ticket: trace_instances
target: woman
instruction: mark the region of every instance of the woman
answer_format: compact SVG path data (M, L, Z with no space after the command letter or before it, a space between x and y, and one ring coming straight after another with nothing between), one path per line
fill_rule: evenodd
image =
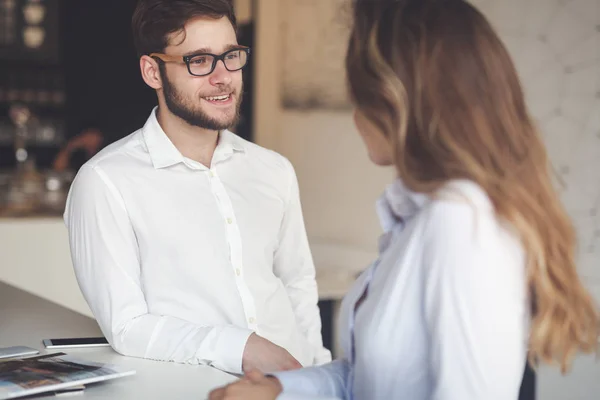
M211 399L265 399L320 396L349 399L457 399L464 400L517 399L526 359L559 364L564 372L577 352L596 351L599 323L597 310L578 277L574 260L575 242L573 229L551 184L546 151L527 111L522 90L509 55L484 17L465 0L358 0L354 2L354 22L346 59L350 92L356 107L355 120L373 162L379 165L395 165L399 179L387 189L378 206L385 233L380 240L380 257L359 279L344 300L340 320L344 358L324 366L275 374L267 379L256 371L226 388L213 391Z

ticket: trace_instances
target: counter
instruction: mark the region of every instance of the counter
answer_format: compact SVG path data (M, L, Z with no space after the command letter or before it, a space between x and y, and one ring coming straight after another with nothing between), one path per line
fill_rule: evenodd
M0 282L4 282L56 303L69 309L91 317L91 312L79 290L72 267L66 227L61 217L40 217L0 218L0 247L2 255L0 259ZM340 300L354 280L357 273L368 265L377 255L366 251L353 250L346 247L313 242L311 244L317 272L317 280L319 288L319 296L321 300Z
M88 385L83 393L77 394L77 398L114 399L206 399L209 392L213 389L234 381L237 377L207 366L197 366L155 361L121 356L108 347L100 348L72 349L61 351L84 360L114 364L136 370L135 375L104 382ZM46 353L41 340L48 338L98 336L102 335L95 321L91 319L13 287L0 283L0 347L23 345L39 349L42 353ZM55 398L52 394L43 398Z

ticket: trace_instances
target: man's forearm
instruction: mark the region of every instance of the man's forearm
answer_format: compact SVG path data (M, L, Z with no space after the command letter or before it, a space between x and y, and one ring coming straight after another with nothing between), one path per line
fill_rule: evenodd
M116 331L109 340L116 351L124 355L163 361L167 361L190 364L201 364L210 365L227 372L236 373L242 373L242 357L246 343L252 331L232 325L206 326L201 326L172 317L146 314L129 321Z

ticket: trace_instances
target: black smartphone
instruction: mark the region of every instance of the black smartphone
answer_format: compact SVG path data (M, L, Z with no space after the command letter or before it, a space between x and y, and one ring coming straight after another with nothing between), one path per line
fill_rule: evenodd
M48 339L44 339L43 343L46 348L69 348L92 347L99 347L110 346L110 345L105 337L84 337L80 338L70 338Z

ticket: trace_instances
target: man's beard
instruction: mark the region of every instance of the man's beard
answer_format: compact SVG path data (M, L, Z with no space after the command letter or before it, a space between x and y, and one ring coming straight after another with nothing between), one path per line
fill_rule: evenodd
M237 95L234 115L230 120L222 121L212 118L203 111L199 104L202 100L198 98L198 106L195 107L183 98L180 93L176 90L167 77L163 68L161 72L161 77L163 84L163 90L166 106L169 111L186 122L190 125L199 127L203 129L221 131L219 130L228 129L235 126L239 120L240 114L240 108L243 90L238 93L231 93Z

